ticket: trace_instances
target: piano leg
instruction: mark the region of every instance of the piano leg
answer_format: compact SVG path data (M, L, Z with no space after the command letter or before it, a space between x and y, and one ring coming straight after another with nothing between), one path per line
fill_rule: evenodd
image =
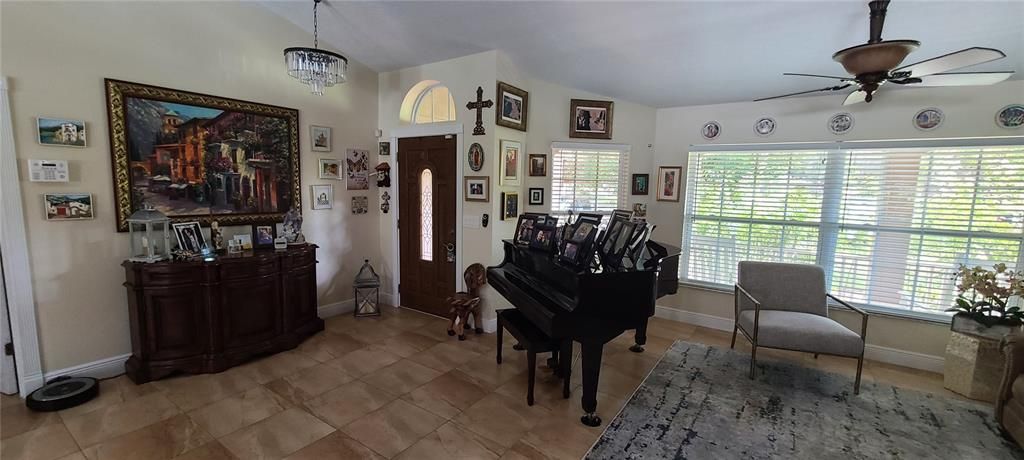
M504 328L502 319L501 315L498 315L497 320L497 330L496 332L497 342L496 361L498 365L502 364L502 344L504 332Z
M635 331L635 346L630 347L630 351L637 353L641 353L645 350L643 346L646 344L647 337L646 332L648 323L648 319L644 319L641 325L639 325Z
M603 348L603 343L581 343L583 383L582 406L585 413L581 418L581 422L585 425L592 427L598 427L601 423L601 419L596 415L597 403L597 390L601 365Z
M571 370L572 366L573 340L564 340L561 346L560 356L561 364L560 376L563 380L563 399L569 399L570 395Z

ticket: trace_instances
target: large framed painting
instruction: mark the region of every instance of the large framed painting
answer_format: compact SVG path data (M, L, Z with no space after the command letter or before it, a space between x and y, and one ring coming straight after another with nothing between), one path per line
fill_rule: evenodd
M496 111L496 124L502 126L523 131L527 131L529 96L528 92L514 86L498 81L496 93L500 109Z
M290 208L301 209L301 192L299 158L298 111L293 109L110 79L105 79L111 144L117 231L128 231L127 218L145 203L153 206L176 222L199 222L207 226L214 219L223 225L266 224L281 221Z
M614 103L610 101L571 99L570 106L570 138L607 139L612 139L612 128Z

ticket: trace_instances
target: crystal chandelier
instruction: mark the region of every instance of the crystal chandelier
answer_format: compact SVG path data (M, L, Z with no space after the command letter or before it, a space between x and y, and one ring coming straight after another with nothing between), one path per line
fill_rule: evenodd
M284 53L289 75L310 86L313 95L323 95L326 87L345 82L348 60L342 55L332 52L318 49L318 31L317 10L318 4L323 0L314 0L314 47L291 47L284 49Z

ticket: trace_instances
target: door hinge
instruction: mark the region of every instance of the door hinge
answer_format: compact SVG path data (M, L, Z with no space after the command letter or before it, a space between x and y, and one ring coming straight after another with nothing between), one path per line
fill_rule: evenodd
M4 354L7 356L13 356L14 354L14 350L13 343L8 342L4 344Z

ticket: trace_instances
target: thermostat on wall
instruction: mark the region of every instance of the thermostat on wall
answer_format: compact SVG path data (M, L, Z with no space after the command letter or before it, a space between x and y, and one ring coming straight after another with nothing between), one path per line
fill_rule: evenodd
M43 160L29 159L30 182L69 182L68 164L66 160Z

